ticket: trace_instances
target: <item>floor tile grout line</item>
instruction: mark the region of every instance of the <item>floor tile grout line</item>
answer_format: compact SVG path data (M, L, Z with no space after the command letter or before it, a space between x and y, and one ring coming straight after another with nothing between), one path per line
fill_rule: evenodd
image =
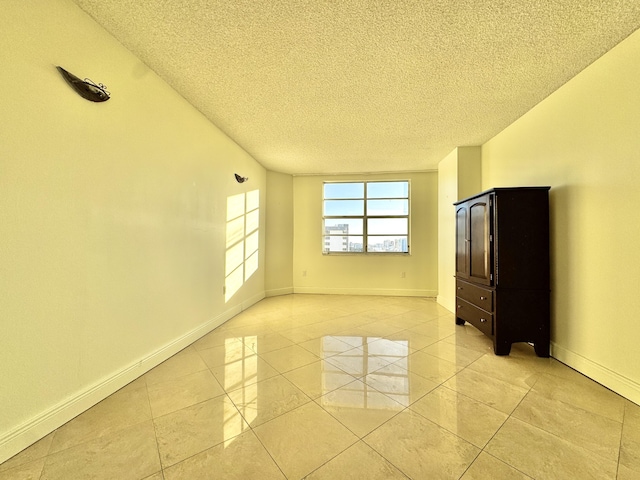
M417 415L441 429L446 431L461 440L477 448L480 452L483 451L486 446L490 440L482 447L480 447L469 440L463 437L457 433L452 431L449 429L428 418L421 413L411 408L409 405L405 410L410 410L412 413ZM508 418L508 416L503 422L499 428L501 428L504 424Z
M288 480L287 476L280 465L278 463L269 450L263 442L261 438L255 432L254 427L249 424L249 427L251 432L255 437L258 441L267 454L271 459L278 469L282 474L284 478Z
M623 441L625 430L625 422L627 415L627 409L628 405L627 404L628 400L626 400L624 407L623 416L623 420L620 435L620 440L618 450L618 455L616 469L616 479L619 475L620 467L621 463L620 463L623 450Z
M576 443L555 433L550 431L543 427L526 420L513 415L521 404L529 394L533 392L533 387L532 387L513 410L505 422L511 419L521 422L554 437L575 447L577 447L589 452L594 455L596 455L604 461L612 462L615 460L609 460L600 453ZM616 461L616 472L619 467L620 452L621 454L622 431L624 427L624 423L618 422L607 417L601 417L620 424L620 443L618 447L618 455ZM557 400L559 402L595 415L598 415L596 413L587 411L573 405ZM494 436L498 433L497 431Z
M39 480L43 478L43 476L45 473L45 468L47 461L47 457L45 457L42 468L38 477Z
M338 418L316 401L322 397L317 397L319 398L313 400L320 408L328 414L345 428L353 434L359 439L344 450L333 457L323 464L324 465L342 453L356 444L361 441L374 451L384 459L393 465L389 460L371 446L365 442L364 443L364 438L368 436L388 422L402 413L408 409L408 407L403 406L403 408L396 412L396 413L376 427L367 433L365 435L361 436L346 425ZM393 466L400 471L406 476L404 472L395 465ZM361 380L356 378L354 381ZM318 470L321 466L314 471Z
M274 417L255 426L247 420L240 409L237 405L229 395L229 392L225 392L231 402L238 411L240 415L247 424L251 430L258 427L266 424L282 416L306 405L309 403L313 402L313 399L301 389L294 384L281 373L277 373L279 374L268 378L261 381L256 382L256 384L274 379L278 377L281 377L308 398L308 401L296 406L290 410L288 410L279 414ZM240 390L238 389L234 390L231 391Z
M408 409L408 407L404 407L396 412L396 413L376 427L369 432L362 436L359 435L346 425L339 419L321 405L316 402L316 404L348 430L361 440L372 433L397 416Z
M497 430L493 434L486 443L481 450L478 456L483 452L492 456L503 463L518 471L521 470L514 465L512 465L504 460L494 456L489 453L486 449L499 432L502 430L511 417L510 413L505 419Z
M478 459L482 454L484 450L482 449L480 449L477 454L471 462L467 465L465 469L458 478L458 479L462 479L464 476Z
M42 468L39 475L38 474L38 479L42 478L45 472L45 468L47 465L49 457L51 454L51 449L55 435L55 434L58 430L58 428L54 429L49 435L53 435L52 436L51 440L47 449L47 453L42 457L38 458L40 459L35 459L37 460L44 459L43 463ZM25 465L25 462L14 467L15 468L17 468L23 465ZM34 461L36 460L32 460L32 462ZM18 454L21 453L20 451ZM26 462L29 463L31 462ZM7 469L10 470L12 469Z
M309 401L297 406L270 419L260 424L255 426L255 428L266 424L272 421L305 405L312 402L321 408L323 407L316 402L317 398L319 398L325 395L325 393L319 397L313 398L301 389L285 376L284 374L297 369L293 369L286 372L278 372L278 374L272 377L256 382L255 384L270 380L277 377L282 377L294 387L298 390L302 392L309 400ZM360 379L346 372L343 373L350 375L352 379L351 383ZM252 429L254 428L244 417L241 412L239 412L245 421ZM229 396L230 401L231 401L235 408L239 410L237 406ZM339 387L327 393L337 390L342 387ZM235 390L238 390L245 387L241 387ZM225 389L225 392L228 397L228 393ZM302 366L298 368L302 368L307 365ZM344 424L343 426L348 429ZM234 389L230 391L235 391ZM331 415L328 411L327 413ZM342 424L337 418L337 420Z
M145 377L144 382L147 393L147 401L149 405L149 410L151 414L151 422L153 427L156 446L156 452L161 473L164 480L164 467L162 462L162 458L160 452L160 447L155 419L153 414L153 410L151 404L151 399L149 393L149 386L147 383Z
M616 420L605 415L602 415L598 412L591 410L586 409L581 406L575 404L561 399L552 398L545 395L535 390L535 387L542 378L538 378L530 388L526 396L532 393L536 395L539 395L551 401L560 403L569 407L573 409L580 410L588 414L593 415L603 419L624 425L624 409L623 412L623 420L621 421ZM559 378L565 380L567 380L563 378L554 376L555 378ZM626 401L627 400L621 397L621 399ZM616 395L615 392L611 392Z
M470 400L476 402L497 412L502 414L507 415L507 419L512 413L506 413L483 401L473 397L461 392L459 392L445 385L446 381L441 384L437 386L433 391L438 388L442 388L446 389L455 394L461 396Z
M187 460L203 453L211 449L223 444L229 440L234 439L250 430L247 430L231 437L223 439L223 440L213 445L211 445L188 456L173 464L164 466L160 457L161 468L164 478L164 471L167 469L172 468ZM187 408L202 404L213 399L208 399L203 401L183 408ZM235 405L231 400L226 394L227 398L238 411L238 414L244 419L239 411ZM156 434L156 441L158 445L158 454L159 452L159 444L157 438L157 432ZM165 415L169 415L176 412L172 412ZM155 426L155 421L154 424L154 431L156 431ZM249 427L250 429L250 425L245 421ZM218 398L221 395L213 398Z
M574 447L585 451L593 455L595 455L600 459L605 462L609 462L611 463L616 462L616 471L618 468L619 462L612 460L607 459L600 454L589 449L581 445L577 444L566 438L564 438L555 433L549 431L537 425L531 424L531 423L519 418L512 415L510 415L505 421L501 428L502 429L506 423L510 420L523 423L534 429L538 430L559 440L560 442L568 444ZM499 429L492 438L499 433ZM502 462L507 463L503 459Z
M522 421L516 417L512 416L517 409L522 403L534 390L535 385L539 383L542 376L542 374L538 376L533 384L534 385L529 386L529 387L526 394L522 397L518 403L511 412L510 412L505 420L500 427L493 435L491 438L485 445L481 450L481 452L485 452L489 455L492 455L485 450L485 449L489 444L492 440L504 426L506 422L507 422L511 419L516 419ZM618 472L620 466L620 456L622 448L622 429L624 429L624 425L626 417L626 405L625 403L625 408L621 423L621 432L619 445L618 450L618 454L617 463L616 467ZM560 439L564 441L568 441L562 437L559 436L547 431L543 428L541 428L528 422L524 421L524 423L526 423L533 427L555 436ZM472 362L462 368L449 378L452 378L460 373L464 371L482 357L479 357L479 358ZM207 368L212 375L213 375L216 380L218 384L223 390L227 397L231 401L229 397L228 393L222 386L219 379L214 375L210 367L207 366ZM441 386L445 388L450 388L443 385L448 379L439 384L432 390L428 392L420 398L422 398L435 390L435 388L439 388ZM300 389L294 384L293 383L294 387L295 387L302 391L302 393L306 395L310 400L311 401L317 404L319 404L315 401L321 397L318 397L315 399L312 398L308 395L304 391ZM154 426L154 431L156 434L156 446L158 450L158 456L159 454L158 441L156 429L155 431L155 424L153 414L151 419ZM147 392L147 402L150 402L149 393L149 387L146 381L144 382ZM436 343L441 342L448 338L454 337L456 335L454 334L449 335L449 336L438 339ZM293 369L286 372L279 372L278 370L278 376L283 377L290 382L294 383L289 380L288 380L284 374L295 369ZM552 372L548 372L548 371L544 373L546 373L553 376L557 378L564 378L560 375L556 375ZM396 416L394 415L394 416L387 420L377 427L372 432L381 427L385 423L389 421ZM53 444L52 442L49 446L47 454L42 458L46 458L45 459L49 457L50 453L51 445ZM356 380L364 381L365 376L361 377L356 377L352 375L351 376ZM407 405L402 411L406 411L406 410L411 408L411 405ZM356 435L359 439L359 441L364 441L363 439L367 436L359 437L356 433ZM505 463L513 468L515 468L515 467L507 463L502 460L498 459L500 461ZM249 326L247 325L243 325L238 327L239 328L246 328ZM581 408L576 406L569 403L567 403L567 404L577 408ZM43 471L41 472L41 476L44 475L44 469L45 467L43 465ZM254 324L257 325L261 327L262 328L261 324L259 322ZM293 343L296 345L303 346L299 344L303 342ZM57 431L57 429L52 432L54 436ZM341 424L347 428L343 423L338 420ZM194 348L194 352L198 352L198 350ZM460 395L464 395L464 394L456 392L456 393ZM420 350L422 350L429 347L422 347L424 348ZM319 357L320 362L323 359ZM440 317L444 318L445 314ZM404 329L403 331L410 330L408 329ZM394 363L401 361L402 360L398 360ZM300 366L302 367L298 367L298 368L302 368L305 366ZM236 408L240 414L240 410ZM252 429L251 425L249 425L250 429ZM460 345L458 345L453 344L457 347ZM425 354L429 354L430 353L424 352ZM473 399L474 401L478 401L479 400ZM310 402L306 402L305 405L309 403ZM382 458L384 458L388 461L386 458L382 456ZM370 387L373 388L375 391L375 387ZM385 394L384 392L380 392L380 393ZM474 464L473 463L472 461L470 465ZM376 323L377 321L375 322L370 322L372 323ZM189 347L193 346L193 344L189 346ZM420 375L416 373L416 375L420 376ZM271 378L275 378L275 376L273 377L269 377ZM310 353L312 353L313 354L314 353L310 351ZM592 412L596 414L598 413L594 412ZM323 407L320 404L321 408ZM608 417L603 417L606 418L610 418ZM308 351L310 350L304 349ZM496 380L500 380L498 379L496 378ZM478 456L476 456L477 460ZM498 457L494 457L492 458L496 458ZM348 372L344 372L347 373L348 375ZM562 400L558 400L561 401L562 403ZM375 452L378 453L379 455L379 452ZM164 471L164 467L163 470L161 471ZM490 404L489 407L491 407ZM401 413L396 414L397 415Z
M290 381L284 377L284 373L279 373L278 377L279 376L282 376L286 380L293 384L293 386L297 388L304 394L309 398L309 401L297 406L292 409L282 413L258 425L253 426L251 423L247 422L247 425L248 423L250 429L258 439L267 452L281 472L282 472L284 477L288 479L289 479L280 466L273 457L266 446L255 432L255 428L257 428L267 424L286 414L290 413L307 405L310 403L314 403L315 404L337 421L344 427L352 433L359 439L358 435L353 432L341 422L336 418L328 412L320 405L312 398ZM310 472L304 476L311 474L313 472L311 472ZM338 455L342 453L341 451ZM272 377L270 378L274 378L276 377ZM353 443L357 443L357 441ZM347 447L347 449L349 448L351 447ZM356 380L358 379L353 379Z
M531 387L529 390L525 396L529 393L530 390L531 392ZM508 415L507 419L511 417L511 414L509 414L509 417ZM464 370L464 368L461 370L460 371ZM458 371L456 374L459 373ZM520 403L522 400L521 398ZM471 363L473 363L472 361ZM516 407L517 409L517 406ZM514 409L515 411L515 408ZM513 411L512 412L513 414ZM506 420L505 421L506 423Z
M87 438L77 443L75 443L55 451L51 451L54 444L55 434L62 428L66 425L72 422L82 415L117 393L133 382L129 382L129 383L107 397L92 406L88 409L80 413L57 428L48 435L54 434L50 444L47 450L48 453L37 459L39 459L51 457L86 444L99 438L114 434L152 420L153 420L152 412L150 417L136 420L135 422L118 427L116 430L101 434L96 437ZM36 442L23 450L23 451L33 446ZM144 387L139 387L136 389L141 389Z
M446 380L442 382L441 386L460 395L464 396L480 403L491 408L507 415L511 415L511 413L503 412L497 409L493 406L483 401L470 396L465 394L445 385L444 384L466 370L476 373L480 373L474 370L469 368L474 362L471 363L462 368ZM503 380L494 378L494 380L500 381L509 384ZM521 398L518 404L523 400ZM517 406L513 408L515 409Z
M521 473L525 476L532 479L532 480L536 480L532 476L526 473L521 469L516 466L510 464L490 453L485 450L483 450L484 453L512 468Z
M40 478L45 472L45 467L47 466L48 460L52 457L74 449L78 449L87 444L102 438L115 435L121 432L148 422L151 422L154 427L154 436L155 434L155 430L154 417L139 419L133 423L122 426L116 430L101 434L94 437L88 438L78 443L73 444L57 451L51 453L50 448L48 454L38 459L39 460L44 458L45 462ZM67 422L68 423L72 421L82 414L80 414Z
M348 446L346 448L327 460L316 468L304 475L300 480L304 480L305 479L310 475L319 470L324 466L326 465L345 452L361 441L362 440L358 437L356 441Z
M405 472L402 468L394 463L389 459L385 456L372 445L370 444L366 441L366 437L370 435L373 431L361 438L360 441L365 445L372 450L382 458L403 474L407 479L411 479L410 475Z

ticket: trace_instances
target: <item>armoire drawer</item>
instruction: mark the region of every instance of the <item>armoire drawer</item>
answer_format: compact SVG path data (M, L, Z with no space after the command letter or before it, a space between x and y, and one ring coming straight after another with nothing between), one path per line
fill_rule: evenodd
M458 297L456 299L456 316L470 323L487 335L493 335L493 314L485 311Z
M458 280L456 282L456 296L461 298L480 308L489 312L493 312L493 291L482 287Z

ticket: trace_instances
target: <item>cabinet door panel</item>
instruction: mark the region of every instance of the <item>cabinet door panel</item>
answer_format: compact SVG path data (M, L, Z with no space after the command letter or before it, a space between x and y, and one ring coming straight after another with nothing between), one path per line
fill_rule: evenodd
M482 197L472 203L469 209L469 257L470 263L469 277L477 282L488 285L491 284L490 241L491 216L490 207L490 197L487 195Z
M460 206L456 211L456 276L464 278L468 278L469 274L468 229L468 223L467 206Z

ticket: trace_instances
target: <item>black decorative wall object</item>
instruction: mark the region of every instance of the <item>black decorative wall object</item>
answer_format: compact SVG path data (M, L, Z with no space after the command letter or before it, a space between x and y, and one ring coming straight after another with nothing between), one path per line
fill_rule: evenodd
M246 182L249 178L247 177L243 177L237 174L237 173L233 175L235 175L235 179L236 179L238 183L242 183Z
M110 98L110 93L108 92L103 84L96 84L87 78L83 80L77 77L58 65L56 68L67 82L79 95L88 100L95 102L104 102Z

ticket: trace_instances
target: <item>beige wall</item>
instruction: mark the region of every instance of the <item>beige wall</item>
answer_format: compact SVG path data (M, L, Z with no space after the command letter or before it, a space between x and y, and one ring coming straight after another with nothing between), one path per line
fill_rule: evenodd
M481 191L481 148L477 146L457 147L438 164L438 303L453 312L455 311L455 237L456 229L454 209L453 203Z
M437 289L437 172L376 175L318 176L299 176L293 178L294 206L294 239L293 272L294 291L298 293L323 293L422 296L436 296ZM411 255L322 255L322 181L357 180L379 180L383 179L409 179L411 183Z
M0 73L2 127L0 131L0 319L0 462L77 414L268 293L309 292L435 296L438 290L438 217L438 188L446 188L439 202L451 203L451 168L442 167L439 181L435 172L377 176L299 177L268 173L68 0L4 3L0 17L0 48L4 67ZM483 188L510 185L552 185L553 355L634 400L640 403L640 363L636 342L640 335L635 267L640 263L640 223L634 207L640 198L640 139L640 94L636 84L640 74L640 33L636 33L483 147ZM323 180L409 178L412 183L412 256L322 256L321 251L321 186ZM257 271L231 286L231 249L239 239L231 235L228 205L258 190L259 212ZM103 104L87 102L72 92L53 67L58 64L83 77L107 84L114 98ZM234 171L251 179L242 185L233 180Z
M0 49L3 67L0 71L0 306L0 462L90 406L264 295L264 211L259 213L258 267L234 295L222 294L229 263L225 252L238 238L227 238L227 201L258 189L261 208L265 203L266 171L68 0L41 0L25 2L3 2L0 18ZM75 94L55 69L55 64L108 86L113 98L104 103L92 103ZM232 178L235 171L251 179L240 185Z
M640 404L640 321L640 297L637 292L640 261L640 217L637 206L640 202L640 59L640 31L637 31L505 130L483 146L483 188L513 185L550 185L552 278L552 355Z
M265 280L266 296L272 296L293 293L293 179L291 175L273 172L267 172L266 221L266 252L265 265L266 275Z

